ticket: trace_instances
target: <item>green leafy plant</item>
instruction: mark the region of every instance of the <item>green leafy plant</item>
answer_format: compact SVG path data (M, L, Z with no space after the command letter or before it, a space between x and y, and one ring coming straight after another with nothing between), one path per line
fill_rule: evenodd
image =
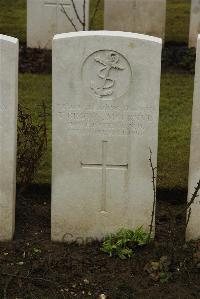
M138 227L135 231L128 229L123 228L119 230L116 234L112 234L108 235L102 245L101 249L103 252L108 253L110 257L115 256L120 257L118 258L124 259L129 258L133 256L135 247L137 246L141 246L147 244L149 240L149 235L148 233L144 231L142 227Z
M158 282L163 283L167 283L172 278L171 265L171 259L167 256L162 256L159 260L153 261L148 262L145 266L144 269L149 275L152 280Z
M35 248L33 248L33 255L36 256L41 254L42 253L41 249Z
M149 235L150 234L144 231L142 226L138 228L134 231L134 242L138 245L143 246L141 245L145 245L147 244L149 239L150 239Z
M167 272L160 272L160 277L159 278L161 283L168 283L171 277L171 274Z

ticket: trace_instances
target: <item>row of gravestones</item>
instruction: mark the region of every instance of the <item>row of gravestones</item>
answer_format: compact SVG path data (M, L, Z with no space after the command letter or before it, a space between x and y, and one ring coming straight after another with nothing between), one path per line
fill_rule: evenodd
M95 32L84 32L60 34L55 36L53 42L53 129L52 142L53 146L52 161L52 239L58 241L81 238L102 238L105 234L116 231L119 227L126 227L135 228L142 225L147 230L151 221L153 202L152 173L149 164L149 148L153 154L153 163L156 167L157 159L158 127L160 88L161 62L162 41L158 38L137 34L121 32L102 31ZM15 178L17 106L18 56L18 40L0 34L0 199L0 240L7 240L12 238L14 232L15 206ZM200 35L198 41L192 134L189 185L189 198L200 176L200 66ZM187 239L200 237L200 202L197 198L192 205L190 220L187 230Z
M27 46L33 48L51 48L52 37L58 33L69 32L83 29L83 22L85 26L86 31L89 26L89 6L90 0L86 0L85 5L85 17L83 11L83 0L27 0ZM104 26L105 30L110 30L131 32L135 32L158 37L164 39L165 31L166 9L166 0L104 0ZM189 47L196 47L196 41L200 26L200 0L192 0L191 9L190 26L189 43Z

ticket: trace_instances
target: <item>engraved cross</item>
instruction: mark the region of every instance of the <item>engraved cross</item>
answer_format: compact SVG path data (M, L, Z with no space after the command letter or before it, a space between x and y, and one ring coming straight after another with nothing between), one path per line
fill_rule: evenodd
M82 168L86 168L101 169L102 171L102 191L101 208L101 212L106 212L106 198L107 192L106 188L107 178L107 169L114 169L127 170L128 168L128 164L123 164L125 165L119 164L114 164L116 165L111 164L107 164L107 141L102 141L102 163L100 164L86 164L81 162L81 164Z
M70 0L45 0L44 5L47 7L54 7L56 10L56 17L57 27L58 25L58 16L60 10L61 12L61 7L62 9L61 5L66 9L68 9L71 5ZM57 30L58 32L58 27Z

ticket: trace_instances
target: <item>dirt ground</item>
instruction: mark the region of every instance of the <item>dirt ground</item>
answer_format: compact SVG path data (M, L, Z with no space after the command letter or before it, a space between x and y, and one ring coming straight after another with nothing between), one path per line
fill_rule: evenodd
M6 299L19 298L77 298L150 298L200 298L200 242L185 244L182 238L185 225L184 216L177 220L176 244L171 244L170 224L170 215L183 207L186 194L182 192L158 191L158 201L156 215L156 241L146 246L138 248L131 259L121 260L115 257L111 258L100 250L100 243L96 242L88 245L62 244L50 242L50 186L32 186L24 196L20 196L17 200L16 230L14 242L0 243L0 298ZM168 261L165 270L167 280L161 281L157 275L160 270L156 269L157 262L162 258L167 256ZM155 265L153 271L151 265Z
M52 65L51 60L52 62L52 51L50 50L36 49L26 48L25 44L20 44L19 57L19 72L22 73L39 73L37 74L44 73L51 73Z

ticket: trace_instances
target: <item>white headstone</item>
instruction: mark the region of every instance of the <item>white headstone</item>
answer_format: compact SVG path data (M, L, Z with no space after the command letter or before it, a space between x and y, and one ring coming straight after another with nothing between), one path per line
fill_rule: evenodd
M16 141L17 121L18 77L18 40L14 38L0 34L0 169L1 173L0 178L0 240L4 241L12 239L15 226L15 201L16 179Z
M195 83L194 90L193 106L192 121L191 140L190 151L190 161L189 174L188 197L188 202L189 202L194 192L198 182L200 179L200 153L199 149L200 145L200 117L199 119L200 111L200 35L198 35L196 63ZM187 232L186 235L187 239L191 239L200 238L200 197L197 197L191 207L191 214L187 228Z
M52 239L59 241L70 241L79 238L102 238L105 234L113 232L122 227L128 227L135 228L143 225L145 230L149 228L153 204L152 174L149 164L149 147L153 153L153 162L156 167L157 155L159 102L160 86L161 51L162 44L160 39L147 36L129 33L100 31L92 32L85 32L65 34L55 36L53 42L53 154L52 195Z
M76 11L82 23L84 19L84 11L83 7L84 0L75 0L72 2L71 0L27 0L27 46L33 48L42 48L51 49L53 36L58 33L61 33L75 31L75 29L65 14L62 12L63 6L69 18L71 19L77 30L83 30L83 27L77 17ZM85 16L86 30L88 29L89 23L89 0L86 0L85 4ZM73 6L73 2L74 3L76 10Z
M156 36L164 39L165 33L166 9L166 0L104 0L104 28L107 30L115 30L147 34L152 36Z
M199 34L200 32L200 0L191 0L191 4L190 21L189 39L189 47L196 47L197 43L198 32Z

